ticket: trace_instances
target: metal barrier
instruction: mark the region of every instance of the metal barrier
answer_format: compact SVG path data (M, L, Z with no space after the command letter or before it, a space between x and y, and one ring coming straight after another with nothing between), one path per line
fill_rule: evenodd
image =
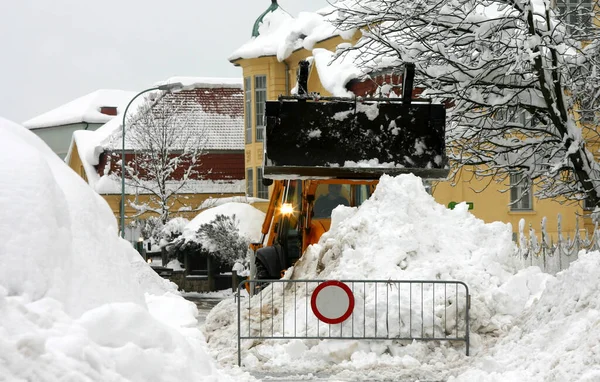
M321 321L313 311L311 304L311 297L316 288L328 280L272 280L268 281L246 280L239 284L237 296L238 334L238 365L241 365L241 350L242 340L297 339L378 340L461 341L465 342L467 357L469 353L469 319L470 297L468 287L465 283L457 281L391 280L340 280L352 293L354 304L351 314L342 323L328 324ZM252 296L242 297L240 291L244 289L252 290L261 289Z

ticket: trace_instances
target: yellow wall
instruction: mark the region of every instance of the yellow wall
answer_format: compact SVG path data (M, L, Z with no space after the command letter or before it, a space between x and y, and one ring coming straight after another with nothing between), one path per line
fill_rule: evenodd
M219 198L235 196L239 196L243 194L221 194L215 193L213 194L179 194L178 198L175 202L170 214L171 218L176 217L183 217L190 220L197 216L200 211L177 211L185 205L195 209L203 202L210 198ZM156 216L158 215L148 212L143 214L135 219L131 218L136 212L129 204L131 202L135 202L136 198L134 195L126 195L125 208L126 224L127 224L136 219L144 220L151 216ZM100 194L107 202L117 219L119 219L120 213L120 208L121 194ZM149 195L139 195L137 199L137 203L141 204L148 203L149 199Z
M253 169L253 185L254 195L248 196L256 196L257 185L257 169L261 168L263 159L263 142L256 142L256 111L254 105L254 77L265 75L267 79L267 100L277 100L280 95L289 95L289 91L296 86L297 81L296 77L299 62L312 55L311 51L304 49L299 49L291 54L289 58L280 63L275 56L269 56L250 59L240 59L233 61L233 65L242 67L244 79L251 77L252 107L252 143L245 143L245 169ZM308 87L310 92L317 92L324 96L331 95L322 85L317 71L313 64L310 69ZM314 48L322 48L334 51L337 45L346 41L338 36L317 43ZM287 88L286 90L286 73L288 77ZM356 42L358 34L351 41Z
M555 238L557 231L557 217L560 212L562 216L562 233L574 235L577 219L581 228L591 228L591 221L582 217L584 213L581 204L562 204L554 200L539 200L533 197L533 211L511 211L509 206L510 200L510 192L500 192L500 190L508 189L507 185L500 185L487 179L483 180L474 179L466 168L460 177L456 179L456 186L452 186L451 181L433 182L432 194L438 202L446 206L451 202L470 202L474 204L473 214L486 222L501 221L512 225L513 233L517 234L521 218L525 220L525 233L529 232L529 225L539 234L541 230L541 221L546 216L548 233ZM296 85L296 74L298 66L298 62L312 55L312 51L300 49L291 54L284 62L278 62L275 56L262 57L253 59L239 59L232 63L242 67L244 77L259 75L267 75L267 96L269 100L275 100L280 94L286 94L285 89L286 62L290 68L287 72L290 90ZM262 167L263 151L262 142L246 144L246 168L253 168L256 175L256 168ZM325 97L331 95L321 84L317 70L313 64L310 69L308 87L309 92L318 92ZM323 48L333 51L341 43L346 42L339 37L335 37L316 43L315 48ZM255 117L253 104L253 143L255 130ZM357 33L350 42L354 43L361 36ZM254 185L253 189L256 190L256 176L254 176ZM252 91L254 98L254 81Z
M513 233L518 233L520 219L525 219L525 233L528 234L530 225L540 235L542 219L546 216L548 233L555 240L557 236L558 216L560 212L562 219L562 231L564 235L569 234L573 235L576 227L576 220L579 219L579 227L583 229L585 224L592 223L582 218L583 210L579 204L562 204L555 200L539 200L533 196L533 209L529 211L511 211L510 204L510 193L508 189L508 183L499 184L489 179L481 180L473 178L471 174L466 167L455 181L456 185L452 187L452 182L448 181L438 182L433 182L432 193L437 202L446 206L451 202L473 202L472 214L488 223L496 221L500 221L511 224Z

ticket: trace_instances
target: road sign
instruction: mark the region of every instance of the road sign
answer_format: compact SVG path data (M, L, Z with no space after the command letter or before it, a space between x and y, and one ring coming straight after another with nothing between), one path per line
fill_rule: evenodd
M349 287L342 282L330 280L322 283L317 286L311 296L311 307L314 314L319 320L328 324L337 324L346 320L353 312L355 302L353 294Z

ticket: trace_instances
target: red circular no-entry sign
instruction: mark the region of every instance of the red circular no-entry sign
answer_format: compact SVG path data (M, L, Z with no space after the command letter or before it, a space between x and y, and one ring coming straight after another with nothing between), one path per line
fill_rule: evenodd
M339 281L330 280L322 283L317 286L311 296L311 307L314 314L319 320L328 324L337 324L343 322L352 314L355 303L353 293L347 285Z

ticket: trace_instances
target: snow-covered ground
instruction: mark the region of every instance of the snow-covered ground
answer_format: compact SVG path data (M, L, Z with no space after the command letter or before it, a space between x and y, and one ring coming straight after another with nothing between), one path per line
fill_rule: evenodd
M204 336L199 329L196 307L177 292L174 285L157 276L127 242L118 238L116 222L108 206L37 137L19 125L0 119L0 207L3 212L0 235L0 380L15 381L250 381L254 379L244 369L263 375L274 373L288 377L298 373L304 381L320 376L331 381L366 380L534 381L600 381L600 277L600 253L582 253L570 268L552 277L535 267L524 268L514 256L510 227L500 223L485 224L470 214L465 204L449 210L433 201L416 176L383 177L374 195L361 208L338 207L334 213L332 227L286 277L296 279L420 279L461 280L469 285L472 298L471 315L471 357L464 356L464 343L395 343L391 341L319 341L311 340L243 341L243 370L235 367L237 346L235 300L226 293L209 297L225 298L207 317Z
M469 285L471 296L471 357L464 356L464 343L422 343L402 344L390 341L279 340L244 341L242 363L254 370L278 372L284 366L289 373L323 372L343 380L374 378L394 380L398 378L469 381L480 380L505 381L600 380L600 347L597 343L600 320L598 308L600 283L596 275L600 267L600 253L590 253L556 277L543 273L536 267L523 268L514 253L510 227L502 223L487 224L470 214L464 203L451 210L436 203L426 191L418 177L402 175L395 178L384 176L373 196L358 209L340 206L334 212L331 230L322 237L319 244L309 247L302 260L285 276L292 279L461 280ZM236 362L237 343L236 302L229 298L214 308L207 318L206 330L209 347L220 363L229 365ZM294 294L287 294L288 299L298 299L296 313L281 308L281 294L275 289L274 327L288 315L305 315L305 302ZM374 306L373 301L366 301L366 306Z

